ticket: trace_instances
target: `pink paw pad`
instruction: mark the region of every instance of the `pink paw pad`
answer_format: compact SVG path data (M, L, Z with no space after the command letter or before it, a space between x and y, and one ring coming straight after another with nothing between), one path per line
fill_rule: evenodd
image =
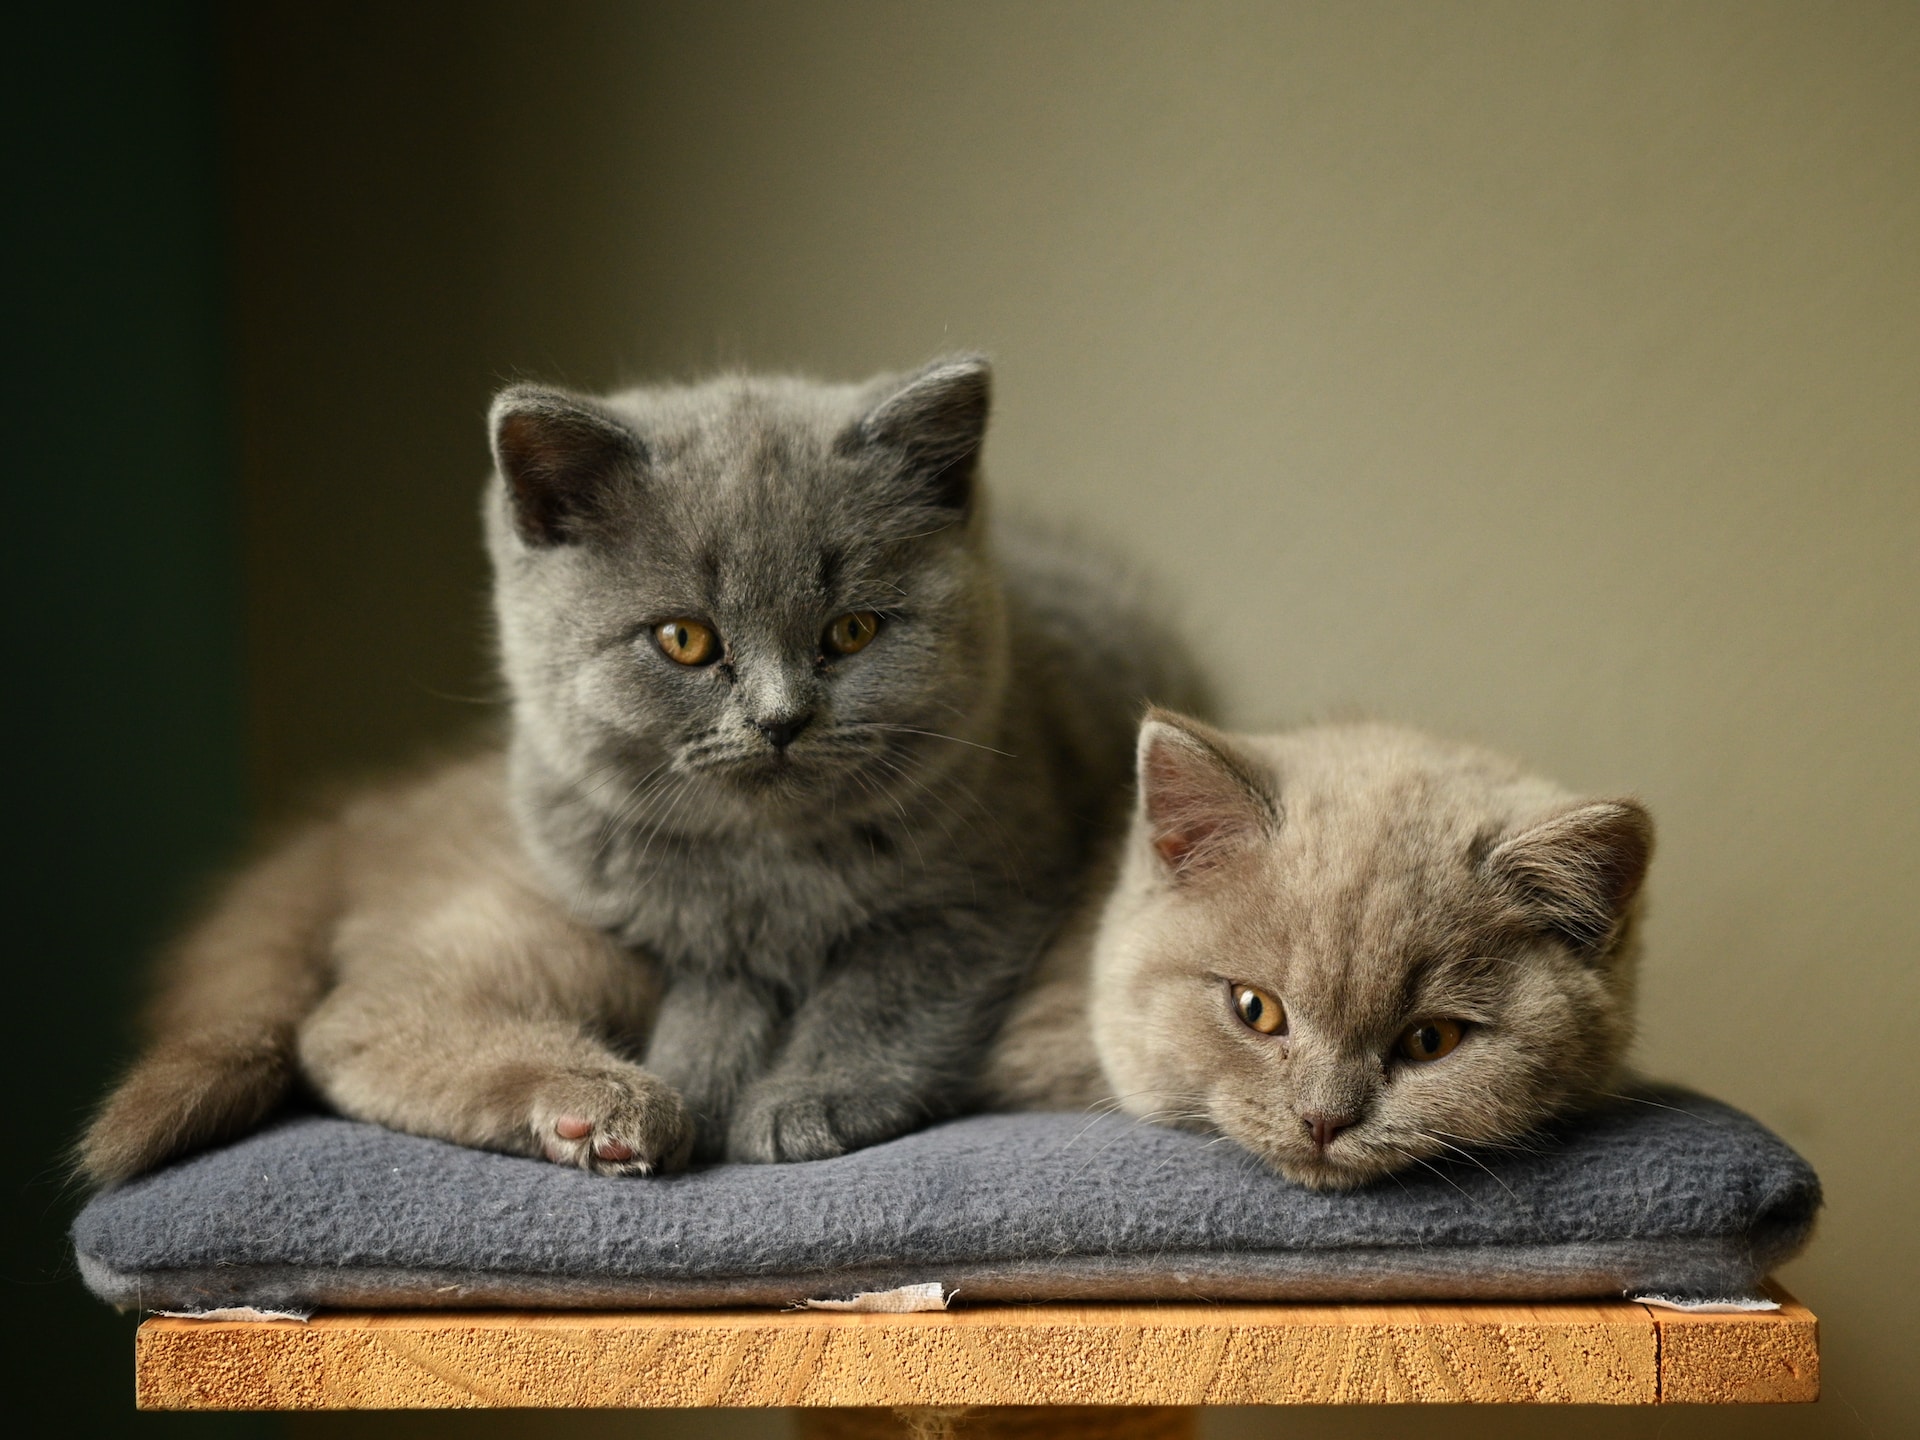
M591 1122L575 1116L562 1116L555 1121L554 1129L561 1138L568 1140L580 1140L586 1138L592 1131L593 1127Z

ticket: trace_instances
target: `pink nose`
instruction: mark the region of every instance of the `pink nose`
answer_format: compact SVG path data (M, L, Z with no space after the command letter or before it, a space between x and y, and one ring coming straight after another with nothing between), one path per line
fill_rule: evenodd
M1317 1148L1324 1152L1340 1132L1356 1123L1356 1117L1351 1115L1330 1115L1322 1113L1304 1112L1300 1117L1311 1134Z

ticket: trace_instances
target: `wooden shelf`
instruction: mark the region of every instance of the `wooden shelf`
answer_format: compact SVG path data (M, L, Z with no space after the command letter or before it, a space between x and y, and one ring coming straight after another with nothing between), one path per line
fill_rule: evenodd
M1524 1305L1176 1305L1000 1306L906 1315L723 1311L326 1313L307 1323L148 1319L136 1340L136 1401L145 1410L290 1410L497 1407L754 1407L1161 1406L1404 1403L1733 1403L1814 1401L1819 1391L1817 1321L1787 1296L1778 1313L1684 1315L1625 1302Z

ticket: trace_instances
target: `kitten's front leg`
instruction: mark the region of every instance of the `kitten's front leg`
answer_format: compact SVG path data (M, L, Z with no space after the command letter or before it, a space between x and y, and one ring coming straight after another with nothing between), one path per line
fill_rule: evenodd
M689 975L673 979L662 1001L645 1058L648 1069L676 1088L693 1117L696 1132L695 1155L701 1159L717 1159L726 1153L727 1127L741 1092L767 1068L782 1018L772 996L736 975Z
M578 1023L474 1006L467 996L343 985L305 1023L298 1038L302 1068L324 1098L345 1115L470 1146L537 1157L603 1174L645 1174L684 1166L693 1137L684 1108L670 1086L592 1036Z
M745 1092L728 1129L726 1155L729 1160L764 1162L826 1158L889 1139L962 1108L973 1091L976 1073L1018 978L1018 957L1032 948L962 917L901 935L863 939L839 960L794 1016L790 1038L776 1065Z

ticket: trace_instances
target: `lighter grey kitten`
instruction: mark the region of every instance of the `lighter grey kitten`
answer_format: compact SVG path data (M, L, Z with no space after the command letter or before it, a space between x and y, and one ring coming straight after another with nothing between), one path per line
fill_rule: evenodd
M497 470L484 502L501 657L513 710L509 745L353 804L265 859L182 945L155 1012L156 1040L82 1142L82 1166L111 1182L257 1123L298 1075L341 1112L413 1132L615 1173L650 1172L698 1154L750 1161L814 1159L885 1139L967 1103L985 1045L1079 884L1091 844L1124 806L1135 717L1147 696L1190 697L1178 646L1095 565L1012 532L991 541L977 471L990 400L987 364L964 357L856 387L743 377L594 398L518 385L496 399L491 422Z
M1138 805L1106 890L1062 935L1009 1020L987 1070L988 1102L1013 1109L1099 1104L1232 1137L1292 1179L1317 1188L1350 1188L1419 1162L1505 1144L1615 1085L1632 1027L1636 901L1652 851L1652 820L1636 800L1583 799L1495 754L1386 725L1330 726L1271 736L1227 735L1164 712L1143 724L1138 747Z

